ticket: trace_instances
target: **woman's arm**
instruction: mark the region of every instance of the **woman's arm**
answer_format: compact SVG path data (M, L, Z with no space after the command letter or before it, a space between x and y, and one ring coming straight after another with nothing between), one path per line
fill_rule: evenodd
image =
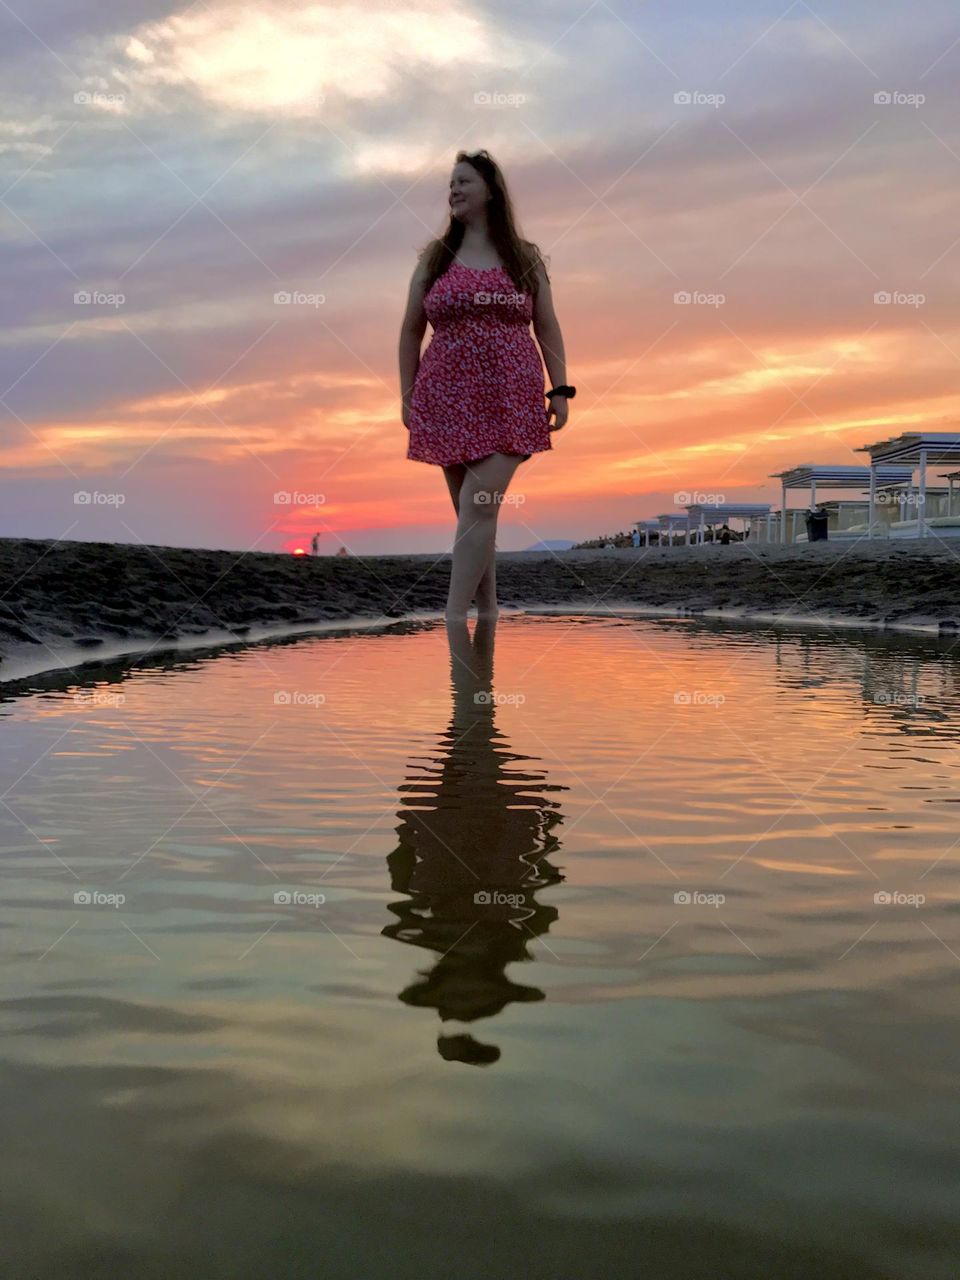
M564 346L561 330L553 305L551 290L542 262L538 262L536 270L539 282L539 288L534 304L533 325L552 387L566 384L566 370Z
M405 313L401 325L399 345L399 370L403 419L406 426L414 384L419 366L422 341L427 325L427 319L423 304L425 292L426 272L422 258L414 271L410 283Z
M550 286L542 261L537 261L537 272L539 287L534 304L533 325L552 387L566 385L566 368L564 346L560 326L554 310ZM550 397L547 410L547 421L550 430L560 429L566 424L568 413L568 401L566 396L559 395Z

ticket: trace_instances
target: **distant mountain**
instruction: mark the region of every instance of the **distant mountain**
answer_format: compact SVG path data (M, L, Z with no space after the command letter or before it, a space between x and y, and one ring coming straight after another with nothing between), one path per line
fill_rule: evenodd
M551 540L543 540L524 550L531 551L562 550L567 550L575 545L574 540L556 539Z

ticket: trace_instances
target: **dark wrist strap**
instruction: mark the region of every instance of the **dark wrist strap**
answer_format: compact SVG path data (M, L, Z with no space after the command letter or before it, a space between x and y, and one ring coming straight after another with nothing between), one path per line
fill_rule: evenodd
M574 398L577 389L573 386L561 384L546 392L546 398L550 398L555 395L561 395L569 399Z

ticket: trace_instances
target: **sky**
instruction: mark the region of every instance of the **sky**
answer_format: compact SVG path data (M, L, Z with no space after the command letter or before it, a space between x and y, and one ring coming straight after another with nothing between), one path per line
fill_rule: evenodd
M542 2L536 5L239 0L0 0L0 211L4 280L0 308L0 535L292 552L319 532L321 553L442 552L453 544L454 514L440 468L406 459L397 356L399 327L418 250L447 226L446 188L457 150L486 147L504 168L522 233L544 251L576 398L552 448L520 466L498 526L501 550L610 533L675 507L684 495L779 503L774 472L802 462L864 463L859 447L908 430L958 430L960 323L955 305L960 263L960 16L948 3L896 4Z

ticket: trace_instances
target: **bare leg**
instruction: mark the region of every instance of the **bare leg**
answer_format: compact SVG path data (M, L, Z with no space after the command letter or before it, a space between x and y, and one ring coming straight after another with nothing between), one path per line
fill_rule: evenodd
M479 583L474 597L477 605L478 616L494 617L498 614L496 589L496 574L495 569L496 549L494 543L487 566ZM459 497L461 486L469 468L469 464L456 464L442 467L451 496L455 511L459 517Z
M496 618L499 612L498 607L496 585L496 546L494 537L494 543L491 549L487 567L478 587L475 598L477 606L477 619Z
M458 522L452 560L450 585L446 613L447 620L465 618L481 579L491 567L491 560L495 553L497 521L503 498L521 457L495 453L469 466L460 489Z

